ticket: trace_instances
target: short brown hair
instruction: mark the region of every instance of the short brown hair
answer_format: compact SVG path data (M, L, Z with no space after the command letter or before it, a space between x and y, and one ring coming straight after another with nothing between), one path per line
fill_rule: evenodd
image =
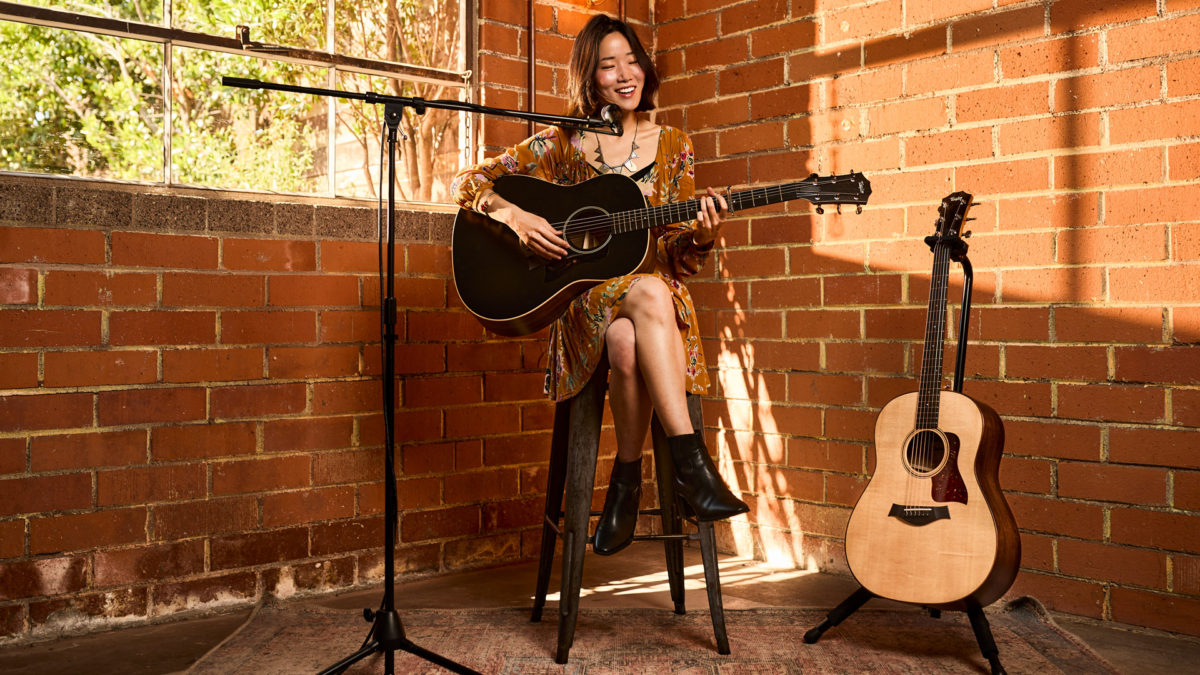
M636 34L627 23L600 13L591 18L576 37L572 48L568 70L569 78L567 115L592 117L598 113L604 102L600 98L595 85L595 73L599 60L599 47L605 37L614 32L622 34L628 41L644 76L642 97L636 110L646 111L655 109L654 98L660 83L655 68Z

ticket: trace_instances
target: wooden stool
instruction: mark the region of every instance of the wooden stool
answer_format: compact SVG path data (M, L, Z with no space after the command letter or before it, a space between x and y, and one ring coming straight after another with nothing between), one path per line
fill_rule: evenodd
M576 625L582 579L585 548L590 539L588 529L591 505L594 489L600 432L609 366L603 356L593 375L578 395L556 405L537 585L531 621L540 621L546 598L557 535L563 537L563 554L556 663L566 664ZM656 417L651 424L660 509L641 510L640 514L661 515L663 535L637 535L634 540L660 540L664 542L669 586L676 614L684 614L683 539L699 540L709 604L718 653L730 654L724 619L713 523L692 521L697 525L697 532L685 534L673 486L673 465L665 433ZM687 401L693 427L698 430L703 429L700 397L688 394Z

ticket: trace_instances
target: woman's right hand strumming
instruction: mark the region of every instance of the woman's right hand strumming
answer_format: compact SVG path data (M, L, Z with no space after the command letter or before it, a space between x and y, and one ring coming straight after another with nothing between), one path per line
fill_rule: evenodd
M568 244L557 231L545 218L527 211L493 194L487 197L489 207L486 213L489 217L506 225L515 232L523 244L538 255L551 260L558 260L566 255Z

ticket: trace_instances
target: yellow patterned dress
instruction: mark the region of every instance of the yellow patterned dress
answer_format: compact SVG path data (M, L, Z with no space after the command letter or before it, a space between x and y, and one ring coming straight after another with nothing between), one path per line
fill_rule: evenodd
M578 394L592 374L602 354L606 329L616 316L629 289L647 274L634 274L610 279L580 294L550 329L545 393L558 402ZM460 207L476 210L479 196L501 176L515 173L531 175L563 186L579 183L596 175L596 169L586 161L579 134L569 134L553 126L481 164L461 171L454 179L451 191ZM652 273L664 281L672 293L686 361L686 385L689 393L706 393L709 382L694 306L683 279L699 272L709 253L693 244L694 220L652 229L657 241L656 267ZM633 176L650 206L692 199L694 192L694 155L688 136L677 129L661 126L655 161Z

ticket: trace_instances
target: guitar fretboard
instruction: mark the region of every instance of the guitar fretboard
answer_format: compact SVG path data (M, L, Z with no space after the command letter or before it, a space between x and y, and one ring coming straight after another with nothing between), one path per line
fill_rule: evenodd
M727 201L733 212L803 198L816 203L860 203L859 195L848 191L844 192L835 186L817 181L798 182L739 191L728 196ZM701 208L702 199L694 199L688 201L664 204L659 206L614 213L610 215L609 225L616 234L625 233L692 220Z
M943 372L944 345L950 253L949 245L939 243L935 246L934 261L920 378L916 424L916 429L937 429L939 417L940 391Z

